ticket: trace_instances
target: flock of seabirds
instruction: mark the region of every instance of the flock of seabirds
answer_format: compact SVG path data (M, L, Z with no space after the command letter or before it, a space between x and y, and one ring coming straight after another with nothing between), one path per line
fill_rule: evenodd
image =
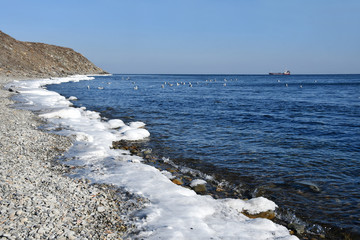
M161 86L161 88L170 87L176 86L187 85L190 87L193 87L193 85L191 82L185 83L187 82L178 82L178 81L175 83L167 82L165 81ZM225 79L221 80L223 82L223 86L226 87L228 81L238 81L238 79L237 78L233 79L229 79L223 78ZM204 80L206 83L207 84L214 82L218 82L217 81L216 77L215 79L208 79ZM139 88L137 84L133 80L132 85L133 83L133 88L134 90L138 90ZM131 80L130 76L126 78L122 77L122 80ZM97 89L102 90L105 88L103 87L97 87ZM288 87L289 86L287 82L284 87ZM299 85L300 88L303 88L303 85ZM282 80L277 80L278 83L282 82L280 81ZM196 82L197 85L201 84L199 83L201 82ZM88 89L90 89L90 86L87 86ZM106 83L109 84L111 84L111 82ZM315 82L317 82L316 79Z

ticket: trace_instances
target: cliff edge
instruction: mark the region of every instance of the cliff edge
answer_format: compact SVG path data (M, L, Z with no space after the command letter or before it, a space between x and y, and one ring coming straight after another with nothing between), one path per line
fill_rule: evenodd
M41 43L19 41L0 31L0 76L17 77L35 77L64 76L78 74L105 74L108 73L96 66L81 54L72 49L58 46Z

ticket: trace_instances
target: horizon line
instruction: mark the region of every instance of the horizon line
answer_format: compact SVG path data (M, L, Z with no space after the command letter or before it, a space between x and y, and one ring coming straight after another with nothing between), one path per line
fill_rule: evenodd
M263 74L257 73L111 73L109 74L116 75L250 75L265 76L263 75L272 76L283 76L302 75L360 75L360 73L298 73L287 75L269 75L269 73L261 73Z

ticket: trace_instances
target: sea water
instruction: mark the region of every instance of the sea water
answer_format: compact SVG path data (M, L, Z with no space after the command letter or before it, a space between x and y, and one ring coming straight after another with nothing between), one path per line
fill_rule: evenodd
M265 197L275 202L279 207L278 220L296 223L305 226L306 231L333 236L348 234L355 236L360 233L360 164L360 75L295 75L287 76L245 75L113 75L111 76L98 76L92 81L69 82L58 85L47 85L48 90L55 91L66 97L76 96L77 100L72 102L74 106L99 113L103 119L120 119L126 123L142 121L150 135L145 134L144 146L151 149L161 158L168 159L178 166L197 170L208 176L227 183L232 188L236 188L239 198ZM98 163L101 170L106 165L106 179L111 182L121 181L119 176L114 178L117 172L115 162L108 159ZM90 137L86 134L77 134L80 139ZM108 141L118 140L110 135Z

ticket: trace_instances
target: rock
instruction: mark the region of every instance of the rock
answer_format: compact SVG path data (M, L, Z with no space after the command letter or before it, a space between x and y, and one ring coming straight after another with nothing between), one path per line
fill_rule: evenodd
M106 209L102 206L101 206L97 208L98 212L104 212L105 210Z
M321 192L321 189L317 186L315 185L311 185L309 186L312 191L317 193Z
M247 212L246 211L242 212L244 215L250 218L265 218L271 220L275 218L276 216L275 212L270 210L269 211L258 213L260 214L250 214Z
M315 193L317 193L321 192L321 190L319 186L318 186L314 183L307 181L300 181L299 183L303 185L308 187L309 189Z
M199 193L203 193L207 191L206 186L207 182L205 180L199 179L195 179L191 181L190 186L195 192Z
M28 220L29 219L25 217L20 219L20 223L23 224L27 222Z
M182 180L177 178L178 179L173 179L172 182L178 185L183 185L183 181Z
M193 187L192 187L195 192L200 193L204 193L208 190L207 189L205 184L201 184L197 185Z
M113 149L120 149L127 150L131 152L131 154L136 155L140 153L141 153L141 147L137 142L131 141L119 140L121 141L113 141L112 145Z
M66 234L67 238L71 240L72 240L76 239L75 234L76 233L72 231L68 231Z
M225 190L220 186L217 186L216 189L217 192L221 192Z
M22 210L18 210L17 212L16 210L16 215L19 216L24 213L23 212Z
M305 232L305 226L301 224L296 223L292 223L288 225L289 228L294 230L296 233L301 235L302 234Z

